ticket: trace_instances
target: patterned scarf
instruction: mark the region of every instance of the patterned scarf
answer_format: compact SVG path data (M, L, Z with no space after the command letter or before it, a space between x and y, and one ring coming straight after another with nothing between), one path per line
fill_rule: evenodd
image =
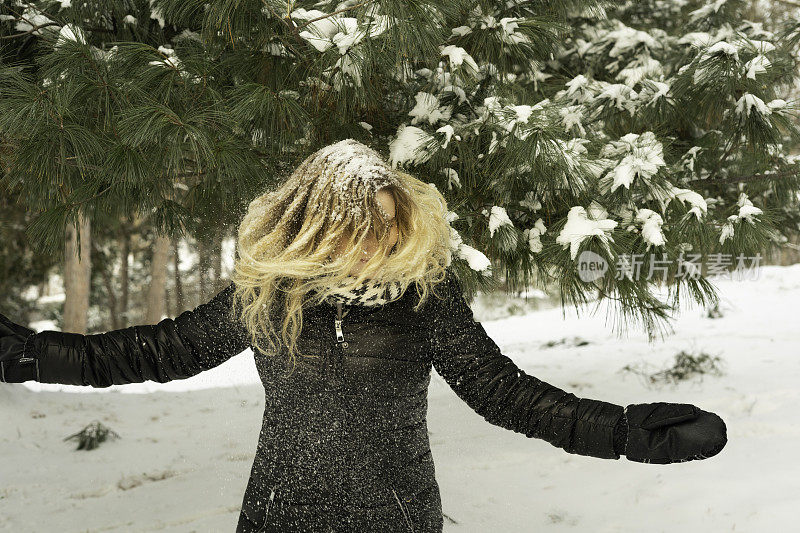
M396 299L400 294L400 282L396 281L382 283L375 280L367 279L353 291L348 291L340 285L335 288L333 293L327 297L324 301L333 305L340 301L343 305L361 305L368 306L383 305L392 300ZM348 276L348 279L351 283L355 276Z

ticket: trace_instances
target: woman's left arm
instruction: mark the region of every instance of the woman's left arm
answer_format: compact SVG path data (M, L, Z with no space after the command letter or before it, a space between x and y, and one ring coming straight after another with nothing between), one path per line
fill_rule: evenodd
M474 320L472 311L464 297L460 283L449 266L446 278L442 283L444 296L441 300L431 294L422 316L430 332L433 366L459 397L490 423L531 437L540 438L569 453L611 459L619 459L625 443L627 427L623 420L624 406L602 401L577 397L524 372L508 357L504 355L479 322Z

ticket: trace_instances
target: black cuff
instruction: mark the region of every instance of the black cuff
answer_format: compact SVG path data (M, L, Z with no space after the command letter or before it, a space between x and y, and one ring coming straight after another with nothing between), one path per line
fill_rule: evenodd
M0 381L8 383L22 383L26 381L40 381L39 364L39 360L36 356L32 338L37 334L33 332L25 338L21 352L21 357L4 361L0 361Z
M10 361L0 361L0 381L8 383L22 383L28 381L39 381L39 360L31 358L23 358Z

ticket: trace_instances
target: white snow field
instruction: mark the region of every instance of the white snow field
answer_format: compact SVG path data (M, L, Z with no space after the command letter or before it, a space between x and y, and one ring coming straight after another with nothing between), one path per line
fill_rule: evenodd
M506 532L763 532L796 530L794 506L800 496L800 464L795 453L800 447L800 332L797 307L800 302L800 264L787 267L760 267L755 280L714 280L721 291L723 318L711 319L698 306L682 310L667 341L650 344L639 328L619 339L605 319L610 308L603 306L592 315L569 310L564 320L559 307L483 323L488 333L521 368L547 382L582 396L621 404L660 401L690 403L719 414L727 423L729 443L720 454L707 460L668 465L652 465L571 455L545 442L490 425L463 403L434 372L430 391L429 428L445 515L445 533ZM152 382L100 389L41 384L0 384L0 532L96 532L105 531L234 532L262 420L263 390L249 349L217 368L188 380L159 384ZM667 368L682 349L721 356L726 374L687 381L673 387L654 388L633 373L619 371L625 365L649 364L652 370ZM77 451L75 441L62 441L96 418L121 435L91 451ZM544 343L577 337L589 342L583 346L569 341L545 348Z

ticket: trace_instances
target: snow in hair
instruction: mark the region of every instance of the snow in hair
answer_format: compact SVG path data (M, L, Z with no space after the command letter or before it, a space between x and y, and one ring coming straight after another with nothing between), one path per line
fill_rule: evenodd
M320 169L319 179L329 181L333 184L335 190L343 193L348 190L347 184L352 182L364 187L380 185L389 182L399 183L393 171L375 150L353 139L345 139L322 148L307 158L308 164L315 165L320 164Z
M346 213L352 213L355 220L362 220L365 215L362 209L365 199L372 203L378 190L389 185L404 188L394 171L381 157L376 151L353 139L345 139L320 149L307 159L308 167L313 170L312 175L316 177L317 186L312 193L312 199L318 198L328 182L340 201L332 209L333 220L341 220ZM374 202L385 218L390 218L379 202Z
M252 240L254 235L263 235L266 229L258 224L258 220L269 220L265 212L292 192L297 202L290 205L283 218L287 220L296 215L301 201L307 197L309 202L321 209L327 209L330 222L337 222L346 218L358 224L370 219L370 212L364 206L373 206L379 210L384 218L389 219L380 202L375 201L377 190L391 185L408 192L395 171L382 158L378 152L354 139L350 138L326 146L309 155L296 169L278 191L269 192L253 200L241 225L240 239L249 247L255 244Z

